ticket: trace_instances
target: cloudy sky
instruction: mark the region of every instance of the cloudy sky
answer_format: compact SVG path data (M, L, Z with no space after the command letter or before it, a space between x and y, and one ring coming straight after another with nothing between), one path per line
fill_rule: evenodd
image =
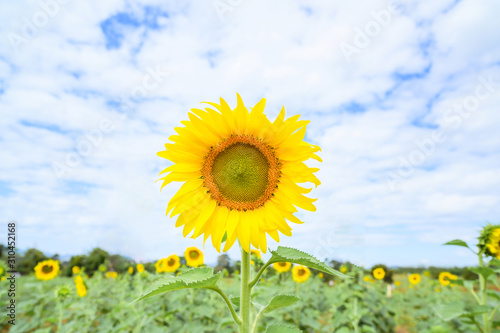
M318 256L347 260L363 265L470 265L476 260L466 249L441 246L450 239L461 238L474 244L481 225L500 222L500 31L500 2L467 0L411 1L271 1L244 0L170 1L161 0L123 1L43 0L39 1L2 1L0 7L0 220L17 222L19 248L36 247L49 254L71 255L85 252L96 246L140 260L152 260L174 253L181 254L187 246L202 246L201 239L183 239L181 231L165 214L167 202L180 185L170 185L161 192L156 176L169 163L156 155L190 109L223 96L234 107L238 91L249 107L266 97L266 112L272 120L284 105L288 116L299 114L310 121L306 141L321 146L323 159L318 176L323 184L311 193L317 199L317 212L299 212L306 224L294 226L292 238L282 238L281 244L297 247ZM218 253L206 243L206 262L214 262ZM238 257L236 246L229 255Z

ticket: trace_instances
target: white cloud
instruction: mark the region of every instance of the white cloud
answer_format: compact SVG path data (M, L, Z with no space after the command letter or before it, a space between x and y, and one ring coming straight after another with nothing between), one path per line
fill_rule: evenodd
M211 3L148 1L131 4L119 0L94 3L73 1L64 6L16 54L6 37L9 32L21 33L23 16L30 18L41 8L32 2L0 4L0 111L2 118L0 126L0 218L18 220L24 247L36 245L45 251L69 254L87 250L97 245L144 260L182 251L189 244L203 245L201 240L182 239L182 234L164 214L166 204L177 188L169 185L161 194L155 176L168 163L155 156L191 107L199 107L201 101L216 101L222 96L235 106L235 91L241 94L249 106L266 96L268 114L272 119L284 104L289 115L300 114L311 121L306 138L323 148L319 176L323 184L310 195L318 197L316 213L300 212L307 224L294 226L294 236L281 243L316 252L318 235L333 235L322 243L333 245L330 255L371 265L376 262L403 263L404 255L412 248L404 245L438 244L460 236L472 240L485 221L498 222L499 209L500 163L497 131L499 123L500 86L455 128L444 116L453 105L474 94L480 77L500 79L500 47L494 41L500 24L494 15L495 1L437 1L430 3L408 2L371 41L347 62L339 45L353 42L357 32L374 19L372 13L387 9L387 1L353 3L244 1L221 20ZM447 140L435 145L433 152L392 190L386 180L387 172L397 172L401 158L409 159L421 141L430 138L436 126L445 132ZM104 118L113 120L113 129L103 134L77 166L59 179L53 171L52 162L66 163L91 133L95 134ZM117 111L124 95L130 95L158 64L169 74L124 116ZM118 48L106 50L107 40L99 24L122 12L131 20L148 24L113 24L116 35L123 35ZM155 28L146 4L161 11ZM207 244L207 260L214 262L217 253ZM424 259L408 255L409 264L420 264ZM446 247L434 248L442 254L449 254ZM425 253L431 264L436 256Z

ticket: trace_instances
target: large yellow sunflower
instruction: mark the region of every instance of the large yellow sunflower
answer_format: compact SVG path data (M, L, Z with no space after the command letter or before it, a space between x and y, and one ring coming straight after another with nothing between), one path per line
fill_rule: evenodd
M203 258L203 254L198 248L194 247L190 247L186 249L185 253L185 257L187 266L193 267L197 267L203 264L204 263Z
M279 232L290 237L292 230L286 220L296 223L304 223L292 214L298 211L295 207L315 211L314 200L303 195L312 191L296 184L310 182L318 186L320 182L313 173L320 169L309 167L303 162L311 158L322 161L315 153L321 148L303 141L308 121L300 120L298 115L285 119L284 107L275 121L271 122L264 114L265 99L260 100L250 111L244 106L241 96L237 95L237 106L233 111L221 97L220 104L207 103L214 108L192 109L188 121L180 122L185 126L175 128L177 135L169 136L170 143L165 144L166 150L158 153L160 157L166 158L174 163L159 174L164 174L162 187L174 181L185 182L168 204L167 215L171 212L171 217L178 215L176 227L184 226L183 233L185 237L192 233L192 239L204 234L204 242L210 237L213 245L219 252L223 236L228 235L223 251L229 250L237 239L247 253L251 245L265 253L267 249L266 233L279 242Z
M292 276L294 281L300 283L302 283L308 280L311 274L311 273L308 267L300 265L292 267Z
M55 278L58 274L60 269L59 262L54 260L49 259L38 263L36 267L34 269L36 278L40 280L49 280Z
M171 255L167 258L160 259L155 265L158 273L165 272L175 272L180 266L180 260L179 256L175 255Z
M273 268L279 273L281 273L288 272L291 268L291 263L289 262L278 262L273 264Z
M447 286L451 283L450 280L457 280L458 278L457 276L448 272L441 272L438 279L441 285L446 286Z

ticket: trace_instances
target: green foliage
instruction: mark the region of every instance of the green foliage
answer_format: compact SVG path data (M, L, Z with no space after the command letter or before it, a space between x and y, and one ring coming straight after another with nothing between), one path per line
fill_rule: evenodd
M213 269L209 267L192 268L184 272L178 276L167 276L154 282L145 292L134 301L135 302L157 295L170 291L191 288L215 288L221 274L219 273L213 275Z
M275 295L271 300L268 305L266 305L262 311L264 313L268 313L282 307L286 307L291 305L298 301L300 298L294 295Z
M268 263L285 262L289 262L301 265L307 266L316 270L329 274L338 276L339 277L348 278L350 277L340 272L335 270L312 256L304 252L291 248L287 247L279 246L276 251L270 251L272 256Z
M272 324L266 329L266 333L298 333L302 332L302 331L298 329L291 326L280 324Z

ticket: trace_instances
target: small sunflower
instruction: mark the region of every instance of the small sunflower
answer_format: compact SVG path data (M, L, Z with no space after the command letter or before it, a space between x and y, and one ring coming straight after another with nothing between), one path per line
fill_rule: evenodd
M128 272L131 276L133 274L134 270L134 269L131 265L128 269Z
M419 282L420 284L421 278L420 274L414 273L415 274L410 274L409 277L409 282L413 285L417 285Z
M79 274L81 270L79 266L73 266L72 268L72 272L74 275Z
M261 252L258 250L252 249L251 251L251 255L255 255L257 258L261 259Z
M143 264L137 264L136 267L138 273L140 273L144 272L144 268L145 269Z
M379 267L379 268L374 269L372 273L375 279L380 280L384 279L386 273L384 269Z
M427 270L426 269L423 273L424 276L428 277L432 276L431 275L430 271Z
M180 258L176 255L175 254L165 258L161 259L155 264L156 270L158 273L165 272L175 272L180 266Z
M298 283L302 283L308 280L311 274L310 270L306 266L298 265L299 266L294 266L292 269L292 276L294 281Z
M291 229L286 220L296 223L304 223L293 215L297 211L296 207L312 211L316 209L312 203L317 200L303 196L312 190L296 184L310 182L317 186L321 184L314 174L320 169L308 167L304 162L311 158L322 161L316 154L321 148L303 141L308 121L299 120L299 115L286 119L284 107L275 121L271 122L264 113L265 99L261 100L249 111L238 94L237 105L233 111L221 97L220 104L206 103L214 108L194 109L188 114L189 120L180 122L185 126L175 128L177 134L168 138L173 142L165 144L166 150L158 153L160 157L166 158L174 163L159 174L168 173L163 179L162 187L174 181L184 183L168 204L167 215L172 211L170 217L178 215L176 227L184 226L183 233L185 237L192 233L192 239L204 234L204 242L210 237L213 245L219 252L225 233L227 238L223 251L228 251L237 239L245 251L250 253L250 245L266 253L267 247L267 234L279 243L279 232L291 237Z
M369 276L364 276L363 280L365 280L363 281L370 283L368 282L372 282L372 278Z
M203 258L203 254L198 248L194 247L190 247L186 249L185 253L185 257L187 266L193 267L197 267L203 264L204 263Z
M57 260L53 260L49 259L38 263L36 267L34 269L36 278L40 280L49 280L54 278L58 275L60 268L59 263Z
M1 280L2 282L6 280L6 278L7 277L3 276L0 278L0 282Z
M255 264L254 260L251 260L250 262L251 266L254 266Z
M291 269L291 265L292 266L290 262L278 262L273 264L273 268L279 273L282 273L287 272Z
M347 266L343 265L340 266L340 270L342 273L346 273L348 269L347 270Z
M106 276L107 278L111 278L113 279L117 278L118 274L116 271L108 271L107 273L106 271Z
M83 284L81 285L76 285L77 293L79 297L83 297L86 296L87 292L87 289L85 285Z
M453 280L457 280L458 278L457 276L448 272L441 272L438 279L440 283L442 286L446 286L450 285L452 279Z
M318 275L319 279L323 279L324 275L321 271Z
M398 287L402 284L401 283L400 281L395 281L395 286Z

